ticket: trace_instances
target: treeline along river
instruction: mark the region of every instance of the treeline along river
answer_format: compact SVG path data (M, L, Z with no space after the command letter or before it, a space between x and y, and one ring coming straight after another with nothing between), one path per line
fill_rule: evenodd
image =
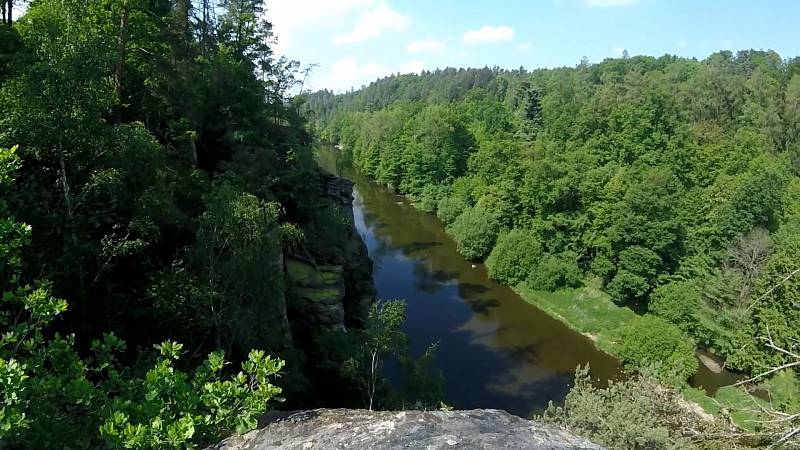
M561 403L571 387L577 365L590 364L592 377L604 384L609 380L622 376L622 366L617 359L599 350L590 339L526 302L510 288L490 280L484 265L467 261L458 253L454 242L446 233L442 224L435 216L417 210L407 198L396 194L337 162L338 150L326 148L318 150L318 160L323 169L355 180L353 207L355 224L374 262L374 280L378 298L407 300L407 318L405 327L414 355L420 355L433 343L438 343L435 364L445 377L445 403L460 409L483 408L503 409L523 417L542 411L550 400ZM713 391L734 379L735 375L725 372L716 375L702 366L692 383Z

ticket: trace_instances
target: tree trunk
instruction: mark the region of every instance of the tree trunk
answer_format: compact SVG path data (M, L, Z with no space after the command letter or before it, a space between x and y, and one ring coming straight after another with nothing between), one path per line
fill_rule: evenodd
M188 150L189 157L190 163L193 168L198 168L198 158L195 140L194 137L189 137Z
M118 120L121 121L121 117L120 117L123 105L123 82L125 67L125 62L127 50L127 42L130 10L128 7L127 3L124 3L120 23L120 28L118 36L117 49L117 58L115 66L115 89L118 101L120 102L120 106L118 110Z
M71 237L73 245L76 247L78 246L78 241L75 228L72 200L66 169L65 156L61 141L59 140L59 157L62 186L63 193L71 230Z
M200 48L204 55L209 53L210 47L210 42L211 12L211 6L208 0L203 0L202 5L202 10L201 43Z
M189 18L190 0L175 0L175 28L177 33L184 39L188 33L189 25Z
M372 411L376 387L377 377L377 366L378 350L373 350L372 354L370 370L369 394L369 410Z
M12 25L13 21L13 0L7 0L7 7L8 11L6 17L7 17L6 22L9 26Z

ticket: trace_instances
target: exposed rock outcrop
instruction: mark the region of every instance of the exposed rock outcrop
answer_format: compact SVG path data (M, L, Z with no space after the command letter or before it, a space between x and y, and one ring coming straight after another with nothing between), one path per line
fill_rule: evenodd
M498 410L441 411L402 411L330 410L321 409L286 413L276 412L268 414L262 421L260 428L242 436L234 436L209 449L215 450L330 449L374 450L383 449L600 449L600 447L559 428L523 419Z
M354 225L350 225L345 241L344 248L329 261L316 261L310 254L306 257L295 255L286 258L286 272L291 291L296 301L293 305L296 318L301 321L301 325L313 331L345 330L349 327L361 327L366 319L370 305L374 302L375 292L372 277L372 262L368 255L366 247ZM353 220L352 202L353 196L353 182L327 173L319 173L321 196L339 207L352 224Z
M298 300L297 308L299 317L309 326L316 330L345 330L345 320L344 301L346 290L342 265L335 265L315 266L308 262L293 258L286 258L286 273L294 293Z
M323 195L337 202L343 210L346 216L352 220L346 245L342 257L343 271L346 289L346 294L344 300L346 322L348 326L361 326L366 318L369 308L375 300L375 290L372 277L373 267L373 262L369 257L366 245L359 234L353 221L354 217L352 206L353 200L354 183L348 179L328 174L323 174L321 180L323 187Z
M725 368L723 360L714 354L704 350L698 350L696 353L699 361L712 372L716 374L722 373Z

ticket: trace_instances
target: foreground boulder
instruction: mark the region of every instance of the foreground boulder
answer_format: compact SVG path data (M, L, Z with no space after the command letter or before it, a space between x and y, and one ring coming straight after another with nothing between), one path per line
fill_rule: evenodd
M341 449L364 450L387 449L599 449L602 448L559 428L523 419L498 410L430 411L377 411L334 409L319 409L307 411L289 412L272 412L265 417L260 428L242 436L234 436L208 449L217 450L317 449Z

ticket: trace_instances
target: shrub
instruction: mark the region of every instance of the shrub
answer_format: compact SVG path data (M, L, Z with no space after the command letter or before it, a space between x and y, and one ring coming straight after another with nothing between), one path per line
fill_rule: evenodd
M436 211L438 203L445 197L447 192L442 185L427 184L422 190L422 191L416 200L415 207L424 212L431 213Z
M455 197L446 197L439 200L437 207L437 216L446 226L452 224L456 219L465 209L468 205L461 198Z
M627 368L639 370L654 364L658 365L656 376L664 382L684 381L694 374L698 367L698 362L695 356L696 345L694 341L685 335L674 325L658 317L651 315L644 315L624 324L609 334L600 345L612 348L612 352L618 355Z
M32 227L14 220L0 201L0 337L0 448L96 448L179 449L203 447L215 442L234 431L242 433L256 427L258 418L268 409L268 402L281 394L281 389L271 383L284 366L284 362L253 350L237 374L229 368L222 352L213 352L195 370L182 370L192 364L179 364L178 360L184 353L182 344L166 341L154 347L159 350L152 367L142 374L145 365L124 366L121 361L126 349L126 342L112 334L105 334L103 338L92 342L90 356L82 357L74 335L62 336L49 327L67 311L67 302L52 295L52 284L46 281L38 281L32 285L24 283L24 247L30 240ZM19 163L14 150L0 149L0 188L11 180L9 174ZM238 208L240 214L248 212L246 208ZM266 211L259 207L262 217Z
M700 307L700 303L699 292L693 284L688 282L673 282L659 286L655 289L651 295L648 307L650 312L676 325L685 332L688 332L696 327L697 321L695 316Z
M607 286L607 290L618 303L642 298L651 292L653 281L661 269L662 264L661 257L652 250L639 246L632 246L620 252L617 267L617 272Z
M510 285L515 285L525 280L528 275L538 262L542 254L542 246L538 239L531 230L524 230L514 229L509 232L503 233L498 237L497 242L486 261L489 276L494 279Z
M485 209L478 207L472 207L466 209L446 230L452 235L456 242L459 253L469 260L479 260L484 258L491 250L496 240L499 230L499 225L496 217L489 213Z
M592 384L588 369L579 367L576 373L575 384L568 394L563 407L555 407L552 403L538 420L563 426L593 441L609 448L638 449L695 448L733 448L736 439L721 431L726 429L720 421L710 421L686 405L677 389L662 385L654 378L642 375L618 382L611 381L607 388L599 388Z
M580 269L568 255L559 256L547 254L542 257L540 261L530 273L527 279L528 286L532 289L545 290L552 291L560 288L580 286L582 279L582 274Z

